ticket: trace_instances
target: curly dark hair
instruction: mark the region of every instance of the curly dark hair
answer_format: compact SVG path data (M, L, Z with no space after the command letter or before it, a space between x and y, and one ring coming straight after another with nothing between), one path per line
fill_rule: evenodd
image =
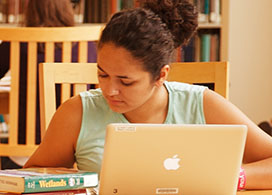
M155 81L159 77L161 68L165 65L171 63L174 50L181 45L187 44L189 40L195 32L198 24L197 19L197 12L195 7L187 0L142 0L142 7L140 8L128 9L114 14L102 32L98 46L98 52L105 43L112 43L118 47L122 47L128 50L135 58L143 63L143 68L150 73Z

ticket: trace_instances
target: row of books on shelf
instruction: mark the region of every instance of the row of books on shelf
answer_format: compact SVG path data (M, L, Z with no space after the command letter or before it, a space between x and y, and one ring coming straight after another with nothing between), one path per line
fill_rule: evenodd
M93 195L98 193L98 174L94 172L80 171L81 170L62 168L23 168L21 169L12 169L0 170L0 195L5 194L10 195L17 194L54 195L52 194L61 195Z
M108 21L112 14L124 9L127 9L140 6L140 3L136 0L82 0L81 4L85 5L83 9L84 9L84 22L87 23L105 23Z
M1 0L0 3L0 23L9 23L13 24L16 23L21 23L23 19L23 14L28 2L28 0Z
M86 1L82 4L84 4L84 8L81 10L85 10L84 13L85 13L84 18L84 22L89 23L103 23L107 21L113 13L117 12L123 9L131 8L135 7L139 7L143 1L135 0L80 0L82 1ZM199 22L202 23L220 23L221 7L221 0L190 0L196 7L198 11L199 15Z
M81 0L75 1L71 0L71 2L76 2L74 3L75 23L103 23L107 22L111 15L114 13L127 8L139 7L142 1L136 0ZM0 23L21 23L23 19L23 13L26 7L29 0L0 0ZM195 4L198 10L199 14L199 22L203 22L220 23L220 14L221 0L189 0Z
M193 0L195 5L196 5L199 15L199 22L202 23L220 23L221 19L221 0Z
M175 61L180 62L184 62L205 61L219 61L220 59L220 42L218 33L202 33L193 37L187 45L181 48L178 48L176 53L176 57Z

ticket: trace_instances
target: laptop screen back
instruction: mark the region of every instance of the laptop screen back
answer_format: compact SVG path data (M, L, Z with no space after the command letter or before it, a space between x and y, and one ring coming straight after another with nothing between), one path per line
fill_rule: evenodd
M107 128L102 166L100 177L100 194L188 194L193 195L206 194L210 195L215 194L236 194L239 172L242 160L247 130L246 126L240 125L180 125L158 124L110 124Z

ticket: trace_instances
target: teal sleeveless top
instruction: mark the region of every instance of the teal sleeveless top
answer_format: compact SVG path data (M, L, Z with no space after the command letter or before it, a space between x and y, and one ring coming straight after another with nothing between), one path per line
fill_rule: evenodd
M93 171L99 173L104 149L104 142L106 126L110 123L130 123L126 119L123 114L117 113L112 111L104 98L100 89L96 89L80 93L83 109L82 122L80 132L78 137L75 155L77 165L80 170L84 170ZM167 117L164 123L173 124L204 124L205 122L203 107L203 92L207 87L175 82L166 82L164 83L169 94L169 105Z

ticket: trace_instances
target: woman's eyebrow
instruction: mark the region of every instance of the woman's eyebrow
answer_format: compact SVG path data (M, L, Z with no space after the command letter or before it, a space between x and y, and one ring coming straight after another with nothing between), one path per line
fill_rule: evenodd
M123 79L133 79L127 76L117 75L116 77ZM97 68L101 71L107 73L100 67L97 63Z
M106 72L100 67L97 63L97 68L101 71Z

